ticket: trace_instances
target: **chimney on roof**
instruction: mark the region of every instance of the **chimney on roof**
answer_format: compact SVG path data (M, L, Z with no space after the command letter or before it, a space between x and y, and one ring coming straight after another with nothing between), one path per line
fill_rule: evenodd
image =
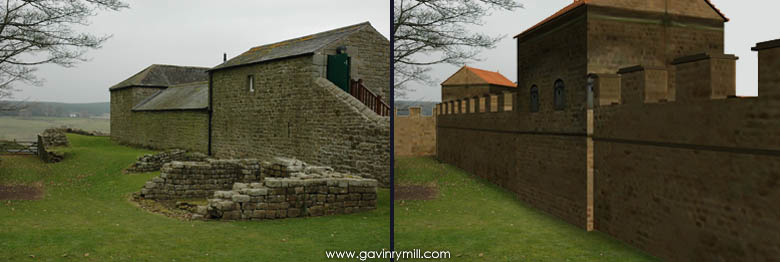
M225 53L223 53L223 63L226 62L227 58L227 54Z

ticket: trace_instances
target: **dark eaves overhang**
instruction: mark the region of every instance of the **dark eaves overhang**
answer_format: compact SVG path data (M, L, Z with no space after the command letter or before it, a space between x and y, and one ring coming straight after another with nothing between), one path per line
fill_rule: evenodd
M110 92L124 89L137 87L138 88L160 88L164 89L168 87L169 86L151 85L129 85L127 86L113 87L109 88L109 90Z

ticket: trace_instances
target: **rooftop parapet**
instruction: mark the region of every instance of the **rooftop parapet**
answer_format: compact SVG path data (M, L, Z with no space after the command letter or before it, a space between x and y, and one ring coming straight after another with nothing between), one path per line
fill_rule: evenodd
M598 106L607 106L613 104L621 104L621 76L617 74L590 74L589 77L593 79L593 87L594 99L597 103Z
M732 97L736 95L736 61L738 57L728 54L713 54L701 53L675 59L672 63L675 67L676 74L675 78L676 92L676 100L682 102L698 100L715 99L724 99L728 97Z
M758 94L760 99L765 99L780 100L780 39L758 43L751 49L758 52Z
M619 83L620 88L619 95L621 102L626 104L649 103L654 103L668 101L669 93L668 73L666 69L662 67L640 66L634 66L632 67L622 68L617 72L620 76ZM616 96L613 91L611 95L613 101Z

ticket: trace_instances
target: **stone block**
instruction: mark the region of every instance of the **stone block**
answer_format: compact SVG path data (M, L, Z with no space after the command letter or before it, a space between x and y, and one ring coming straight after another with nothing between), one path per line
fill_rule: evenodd
M244 189L248 187L248 185L244 183L234 183L232 189L235 190L239 190Z
M244 203L242 202L247 202L250 200L250 196L248 195L243 195L237 194L232 196L232 200L235 202Z
M234 210L236 209L236 205L233 201L229 201L225 200L224 201L220 201L216 207L221 210L224 211L229 211Z
M236 220L241 219L241 213L238 211L224 211L222 215L222 219L227 220Z
M251 196L264 196L268 194L268 189L266 188L252 188L254 189L250 189L246 190L246 194L250 195Z
M301 210L297 208L289 208L287 211L287 216L290 217L299 217L301 213Z
M255 218L262 219L266 218L266 210L254 210L252 214L252 218Z

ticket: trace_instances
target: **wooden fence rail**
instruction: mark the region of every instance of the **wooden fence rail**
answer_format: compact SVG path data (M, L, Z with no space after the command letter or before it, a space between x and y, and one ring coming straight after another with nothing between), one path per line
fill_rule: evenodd
M372 92L362 84L362 79L358 79L357 81L353 80L350 80L350 91L351 95L359 100L364 104L370 108L376 113L381 116L389 116L390 112L390 108L387 103L383 101L381 96L377 95Z

